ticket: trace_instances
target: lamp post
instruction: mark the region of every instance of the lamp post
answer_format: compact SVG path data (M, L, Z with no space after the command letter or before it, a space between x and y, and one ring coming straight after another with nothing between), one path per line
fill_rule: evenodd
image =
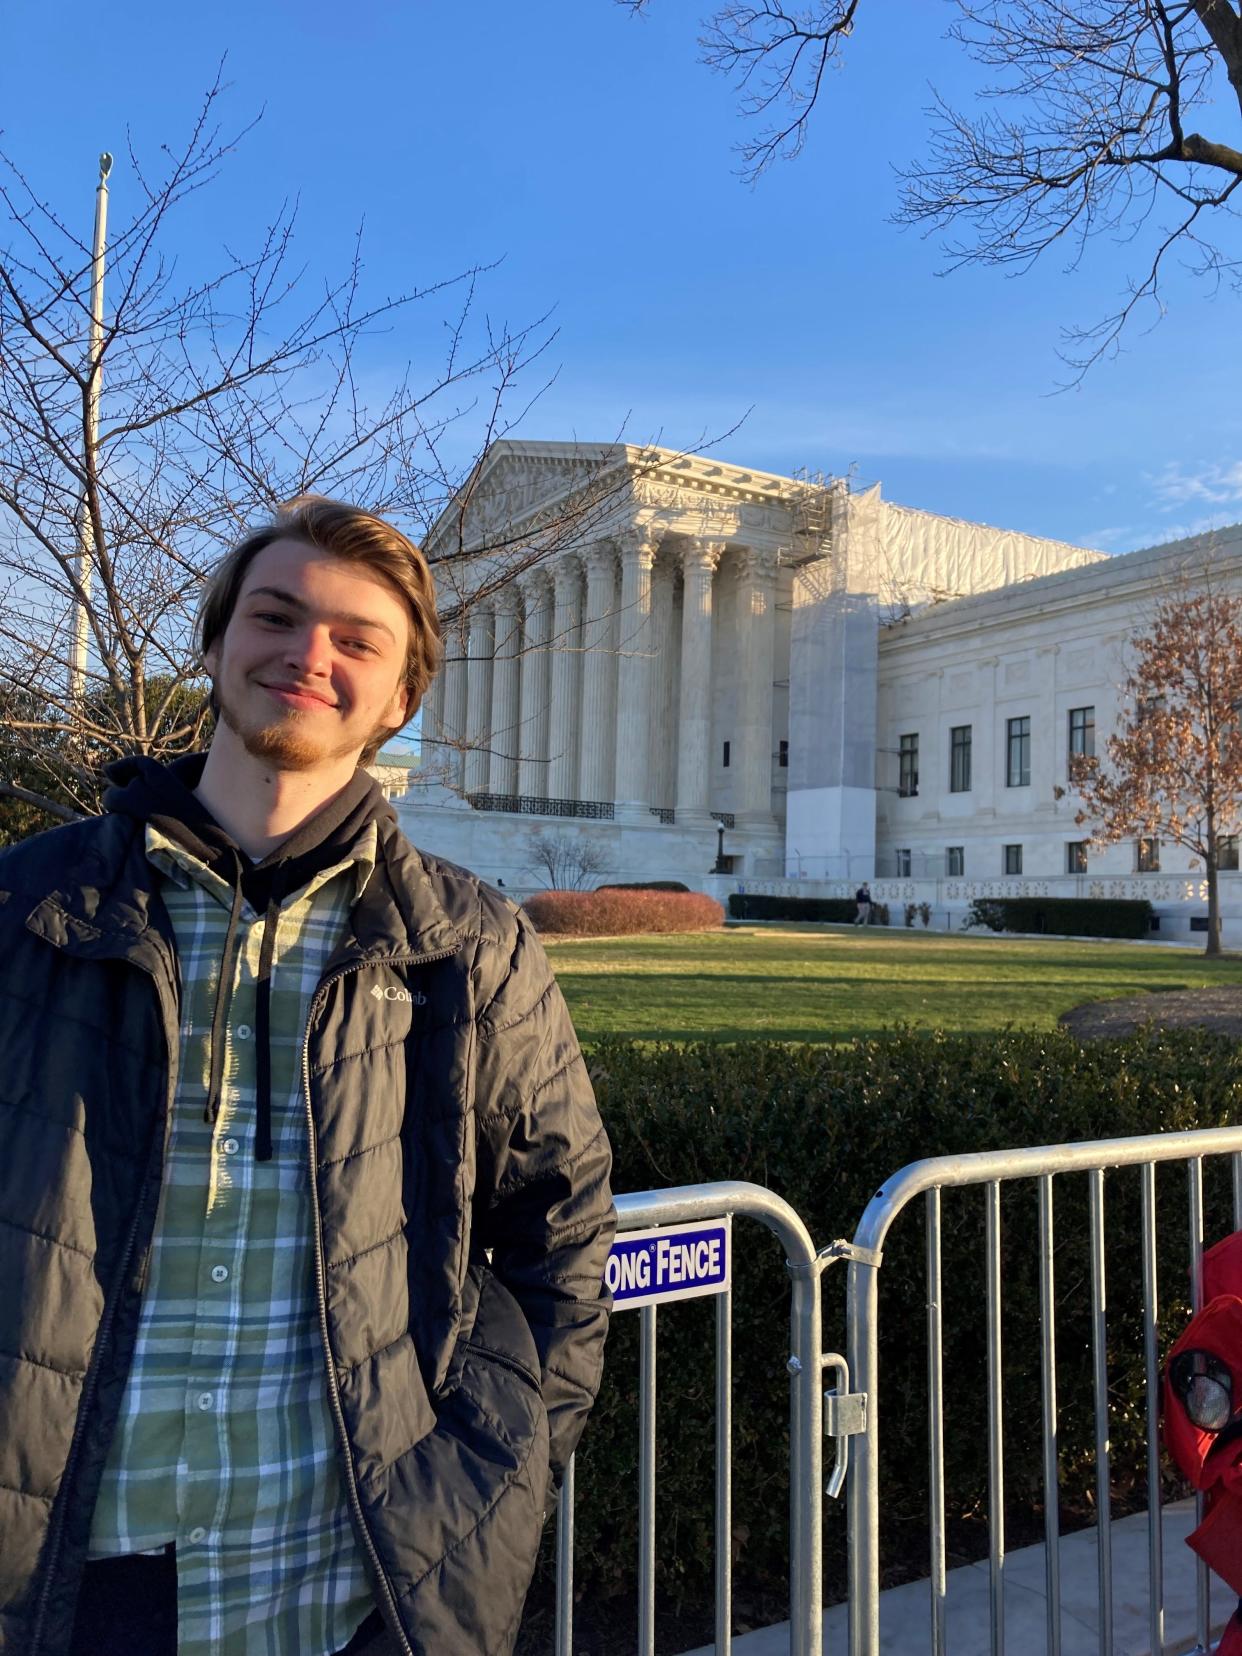
M723 849L723 838L726 826L722 820L718 820L716 824L718 839L716 861L712 873L723 874L729 872L726 866Z
M77 528L76 585L73 602L68 690L71 704L81 700L85 691L89 634L89 605L95 555L94 528L88 497L88 486L97 448L102 361L104 278L108 196L107 180L113 164L112 156L105 151L99 158L99 180L97 184L92 263L88 368L86 399L86 442L83 485Z

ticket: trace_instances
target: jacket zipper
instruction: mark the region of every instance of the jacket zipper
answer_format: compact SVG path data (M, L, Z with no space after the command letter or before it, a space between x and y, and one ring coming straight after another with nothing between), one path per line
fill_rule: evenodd
M37 1656L42 1642L45 1617L57 1568L72 1481L112 1324L129 1272L145 1202L141 1197L135 1206L111 1298L105 1304L87 1372L61 1485L62 1495L48 1539L48 1561L35 1613L30 1656ZM176 1059L165 1027L167 1088L164 1124L167 1135L176 1083ZM143 1191L151 1174L159 1144L159 1123L153 1131L143 1179Z
M326 1292L326 1271L317 1180L317 1140L310 1086L309 1049L313 1020L329 988L350 973L374 965L423 965L450 958L458 951L450 949L423 956L398 956L355 963L337 970L319 984L308 1011L303 1047L303 1086L308 1129L308 1144L317 1301L330 1404L347 1474L346 1485L356 1528L365 1545L393 1629L404 1656L416 1656L404 1634L392 1585L379 1557L364 1514L341 1401L329 1331Z

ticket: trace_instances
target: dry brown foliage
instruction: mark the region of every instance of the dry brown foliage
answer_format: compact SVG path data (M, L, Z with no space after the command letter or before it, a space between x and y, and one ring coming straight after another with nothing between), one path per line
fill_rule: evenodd
M1209 908L1208 953L1219 952L1218 868L1221 838L1239 833L1242 818L1242 597L1224 590L1209 574L1198 590L1169 594L1159 602L1148 630L1133 640L1131 669L1123 687L1125 711L1119 729L1106 743L1107 763L1097 757L1074 757L1070 777L1083 802L1075 822L1090 826L1093 843L1112 844L1131 837L1149 837L1179 845L1203 861L1208 888Z
M579 937L699 931L721 927L725 910L715 899L699 893L622 890L607 888L590 892L557 890L542 892L528 899L523 906L540 933Z

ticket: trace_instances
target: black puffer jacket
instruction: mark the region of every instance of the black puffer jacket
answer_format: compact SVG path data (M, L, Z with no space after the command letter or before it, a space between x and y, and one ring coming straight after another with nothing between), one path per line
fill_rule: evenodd
M579 1437L598 1385L609 1305L600 1280L613 1226L608 1149L573 1030L539 943L519 910L465 872L421 855L385 820L377 866L314 999L304 1053L326 1375L347 1489L380 1607L401 1648L421 1656L471 1656L511 1650L535 1555L551 1468L561 1470ZM177 1048L178 980L169 922L152 884L140 822L107 815L42 835L0 856L0 1650L15 1656L62 1656L68 1644L96 1494L131 1360L160 1183Z

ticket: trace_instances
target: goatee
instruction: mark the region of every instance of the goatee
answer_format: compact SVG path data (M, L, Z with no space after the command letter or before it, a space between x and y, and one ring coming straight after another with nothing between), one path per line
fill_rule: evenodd
M266 725L248 726L232 709L221 695L217 686L213 686L213 702L216 715L238 738L251 756L284 771L308 771L321 764L354 755L364 754L373 746L377 747L399 727L387 719L378 723L361 746L355 737L334 748L315 741L303 726L307 715L296 709L290 709Z
M352 743L335 751L327 750L299 728L303 715L292 709L285 717L267 725L252 727L245 725L224 701L219 699L219 716L241 741L247 752L253 757L287 771L306 771L325 761L341 757L354 750Z

